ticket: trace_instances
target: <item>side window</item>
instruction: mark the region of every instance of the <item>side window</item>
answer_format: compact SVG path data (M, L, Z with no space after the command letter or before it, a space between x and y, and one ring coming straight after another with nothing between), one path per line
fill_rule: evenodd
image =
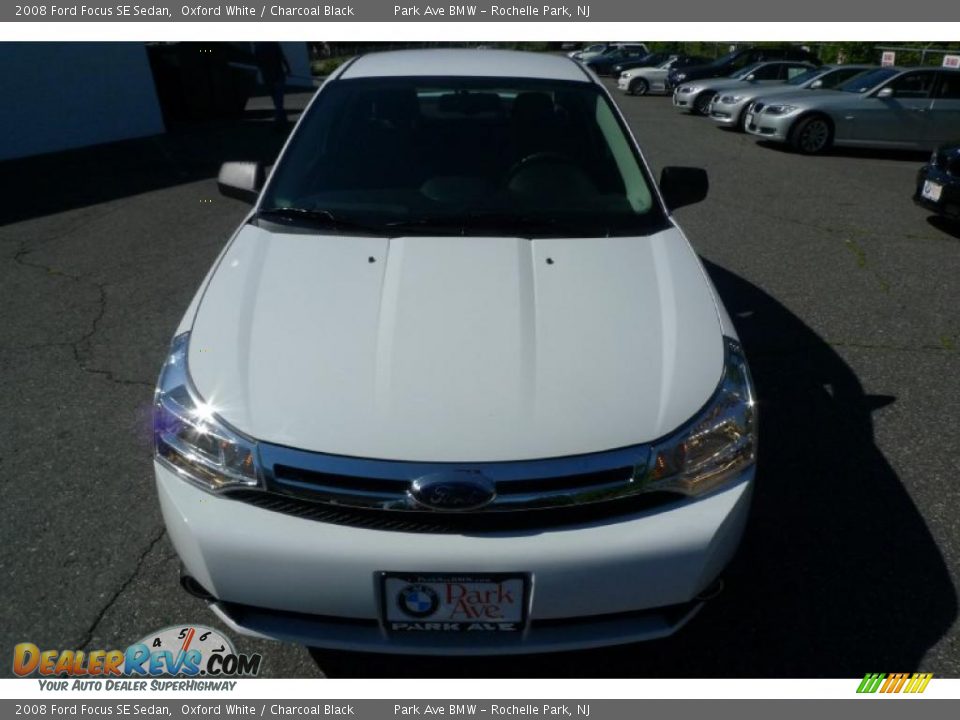
M827 89L834 88L849 79L859 74L864 71L858 69L851 68L847 69L843 69L827 74L821 78L822 82L822 88Z
M936 75L934 72L916 72L903 75L891 82L888 86L893 89L895 98L906 99L920 99L929 97Z
M782 78L785 67L784 65L774 63L765 65L759 68L752 73L756 80L774 80Z
M780 74L780 79L784 79L789 80L808 71L810 69L802 65L789 65L787 66L783 66L784 72Z
M935 96L940 99L960 99L960 72L945 72L941 74L940 86Z

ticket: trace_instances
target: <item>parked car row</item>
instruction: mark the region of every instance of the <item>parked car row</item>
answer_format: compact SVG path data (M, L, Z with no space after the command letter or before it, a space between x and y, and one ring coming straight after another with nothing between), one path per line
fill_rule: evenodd
M708 63L672 70L668 76L668 84L671 89L684 82L729 76L754 64L773 60L806 62L815 65L821 64L820 60L806 48L795 46L784 46L780 47L745 47L733 51Z
M817 58L762 60L740 67L724 77L708 76L721 66L728 68L752 54L746 50L706 65L694 65L688 56L673 56L659 65L625 70L618 76L617 87L628 95L673 92L672 104L683 111L709 117L715 125L748 133L768 142L784 143L803 154L819 154L835 146L933 151L929 163L919 170L913 200L919 205L949 219L960 222L960 70L931 67L901 68L860 64L842 65L820 65Z
M725 91L745 92L771 84L782 85L788 80L817 67L809 62L793 61L769 61L751 64L725 77L696 80L683 83L674 90L673 102L676 107L702 115L709 115L711 103ZM745 97L741 94L730 97Z
M708 108L707 114L716 123L723 126L744 130L750 114L748 108L763 98L790 92L808 90L833 89L850 79L871 69L870 65L825 65L818 68L812 67L802 72L797 73L794 68L786 67L787 80L765 81L749 80L746 86L731 86L726 90L714 94Z
M872 65L821 65L816 58L756 61L725 76L671 81L687 74L700 75L706 66L684 66L685 57L673 58L654 68L639 68L621 73L617 83L619 90L632 95L672 91L672 105L683 111L708 117L717 125L752 134L768 142L785 143L800 153L817 154L836 146L920 150L930 150L960 138L960 70L934 67L879 67Z

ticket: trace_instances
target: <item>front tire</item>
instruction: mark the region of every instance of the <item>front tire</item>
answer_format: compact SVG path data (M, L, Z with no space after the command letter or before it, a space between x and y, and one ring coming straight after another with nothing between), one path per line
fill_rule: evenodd
M649 84L644 78L638 78L630 83L628 91L630 95L639 96L646 95L649 91Z
M833 129L829 120L825 116L816 115L799 120L794 127L790 135L790 145L798 152L809 155L813 155L823 153L831 146L833 138Z
M709 108L715 93L704 91L699 94L694 100L693 105L693 110L697 115L707 116L709 113Z

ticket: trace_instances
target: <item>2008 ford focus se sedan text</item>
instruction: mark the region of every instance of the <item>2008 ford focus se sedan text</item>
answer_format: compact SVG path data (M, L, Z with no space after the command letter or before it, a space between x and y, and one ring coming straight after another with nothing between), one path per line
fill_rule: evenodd
M757 413L749 371L734 329L697 256L670 214L673 209L706 197L707 175L696 168L664 168L658 188L618 110L596 78L567 58L502 51L432 50L375 54L352 60L326 81L302 116L265 184L254 163L225 163L220 188L255 205L223 251L183 317L162 370L155 398L155 473L165 523L182 563L183 587L204 598L234 631L323 647L403 653L518 653L600 646L666 636L681 627L716 589L743 533L755 474Z

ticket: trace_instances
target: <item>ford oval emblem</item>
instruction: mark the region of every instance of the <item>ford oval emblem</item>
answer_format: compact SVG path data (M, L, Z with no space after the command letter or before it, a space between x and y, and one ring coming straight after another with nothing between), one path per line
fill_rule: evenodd
M433 510L448 511L463 511L476 510L489 504L497 497L494 483L479 472L467 471L448 471L426 475L415 479L411 484L408 494L416 506Z

